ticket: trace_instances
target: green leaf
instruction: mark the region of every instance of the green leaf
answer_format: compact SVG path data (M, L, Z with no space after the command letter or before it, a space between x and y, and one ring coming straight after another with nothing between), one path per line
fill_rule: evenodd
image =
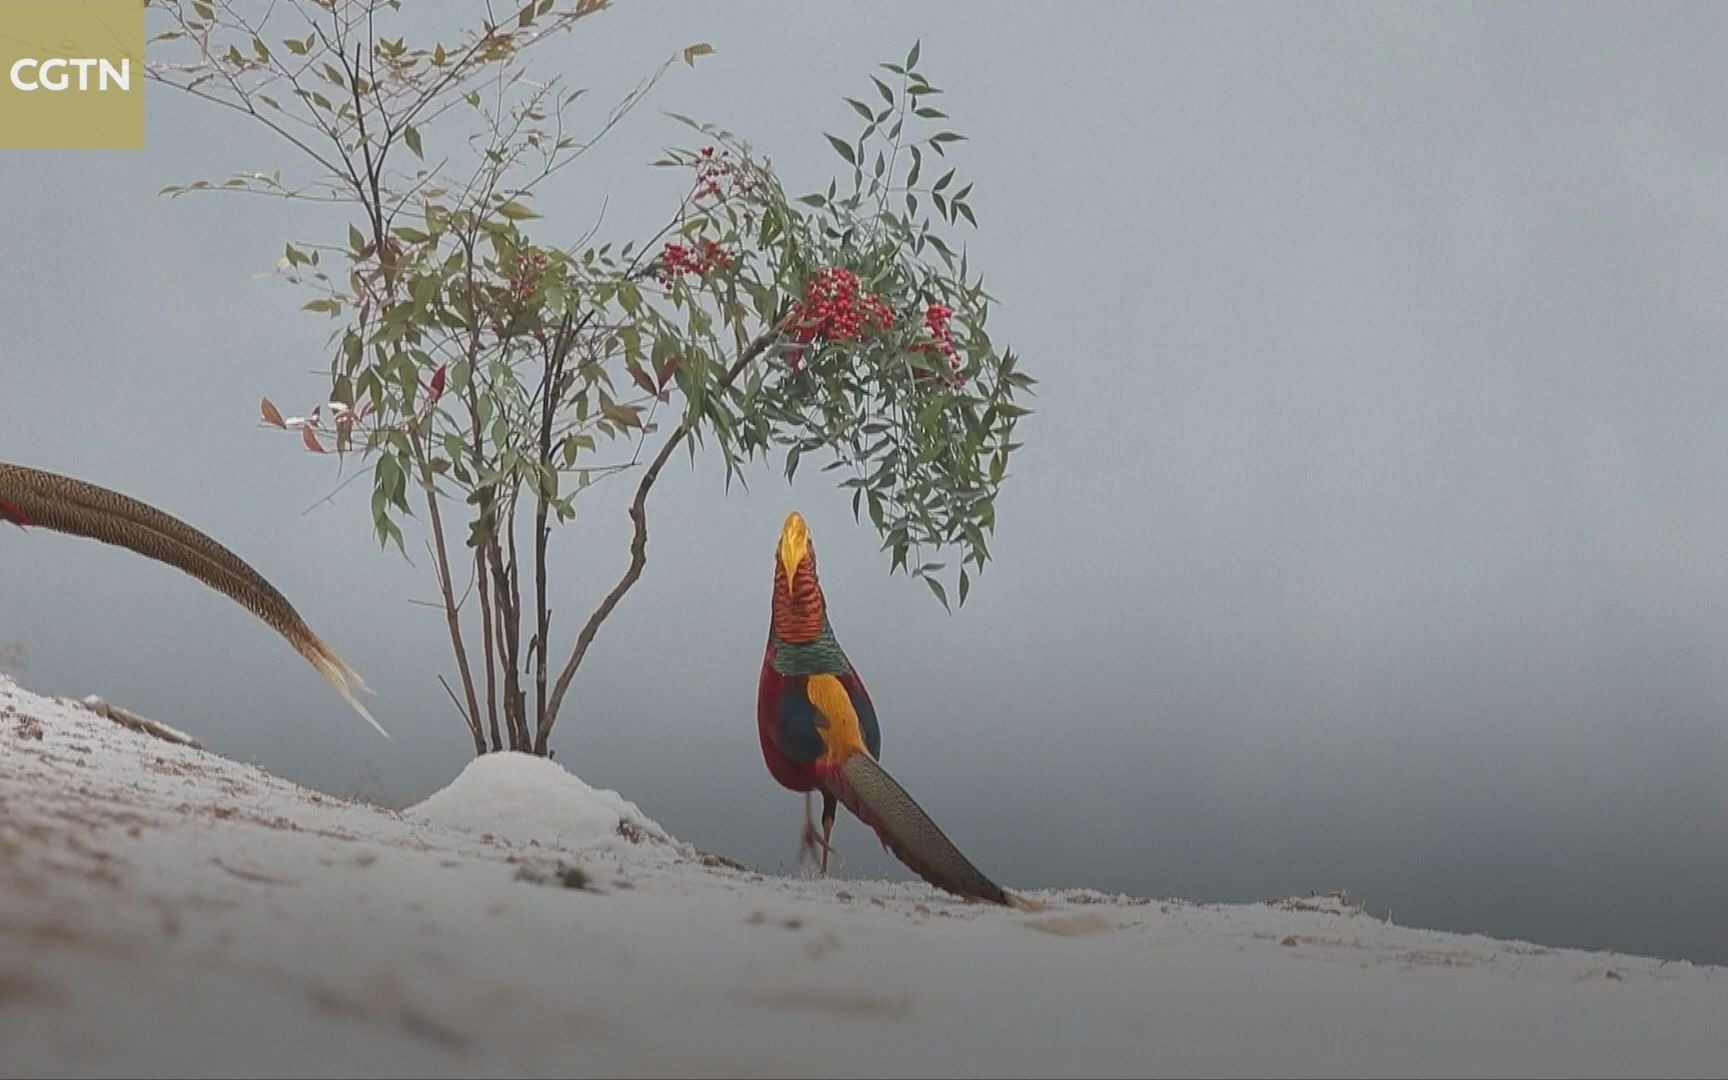
M624 428L640 428L642 424L640 416L642 410L640 406L617 404L602 396L601 403L601 412L604 417Z
M893 91L880 79L875 76L871 76L872 82L874 83L880 94L889 105L893 105L895 98Z
M906 69L909 71L915 67L921 51L921 38L914 45L908 54L905 64Z
M962 568L959 578L959 603L963 608L970 590L970 579L966 570Z
M946 395L939 395L934 398L920 411L917 423L919 427L928 429L932 427L949 401Z
M413 278L410 283L409 292L416 305L429 305L436 296L441 282L435 277L424 274Z
M857 100L848 97L844 99L847 103L866 120L874 122L875 118L871 109L863 103Z
M403 131L404 141L410 151L423 160L421 137L416 127L408 124Z
M503 217L511 221L526 220L540 217L540 214L518 201L512 199L504 202L498 208L498 213Z
M856 166L857 160L853 147L849 143L834 136L825 134L825 136L838 154L850 165Z
M951 610L945 589L937 578L925 576L923 579L932 592L943 605L945 609Z

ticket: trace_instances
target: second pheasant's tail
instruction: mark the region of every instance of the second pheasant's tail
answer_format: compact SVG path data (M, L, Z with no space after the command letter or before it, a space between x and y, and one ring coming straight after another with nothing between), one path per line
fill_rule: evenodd
M294 645L362 718L388 740L391 736L355 696L354 689L370 693L370 689L358 673L339 656L331 650L307 628L305 641L290 639Z
M354 696L354 689L367 690L361 677L313 632L282 594L246 562L197 529L149 505L108 489L73 478L0 462L0 511L17 524L39 527L96 540L124 548L187 573L239 603L283 636L378 732L388 738L388 733Z
M1019 908L1034 906L998 886L966 858L904 788L867 753L852 753L834 775L833 785L835 793L848 808L875 831L892 853L929 884L965 898Z

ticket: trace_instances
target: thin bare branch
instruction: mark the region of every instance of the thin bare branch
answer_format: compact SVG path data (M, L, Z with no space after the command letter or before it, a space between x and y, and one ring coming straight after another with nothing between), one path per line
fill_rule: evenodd
M573 650L558 677L548 708L546 725L536 737L535 752L544 755L547 751L550 731L558 716L564 696L602 624L640 577L646 564L648 531L646 512L647 498L661 471L671 456L690 434L691 422L687 417L668 437L641 480L629 509L633 530L630 562L623 575L582 627ZM791 325L791 318L782 312L771 328L755 339L735 361L713 392L725 393L747 367L780 338Z

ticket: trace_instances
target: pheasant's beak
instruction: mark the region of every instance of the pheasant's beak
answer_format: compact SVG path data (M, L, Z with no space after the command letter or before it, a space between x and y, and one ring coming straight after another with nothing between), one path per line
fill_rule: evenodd
M809 548L809 535L804 520L798 512L794 511L787 518L783 527L779 545L778 553L788 586L793 582L797 568L807 555Z

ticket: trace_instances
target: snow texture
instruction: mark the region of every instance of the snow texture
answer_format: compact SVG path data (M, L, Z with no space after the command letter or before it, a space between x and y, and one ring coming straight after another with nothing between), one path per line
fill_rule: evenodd
M596 790L552 761L521 752L505 752L474 759L451 784L408 811L409 815L458 831L486 837L502 837L570 851L597 850L622 851L638 843L674 844L664 829L613 790Z
M0 675L0 1075L421 1076L1723 1075L1728 1072L1728 970L1396 927L1333 895L1222 907L1061 889L1031 894L1049 907L1031 914L963 903L919 885L754 874L678 842L617 793L595 790L554 763L505 754L471 763L444 791L400 814L311 792L249 766L120 726L74 701L33 696Z

